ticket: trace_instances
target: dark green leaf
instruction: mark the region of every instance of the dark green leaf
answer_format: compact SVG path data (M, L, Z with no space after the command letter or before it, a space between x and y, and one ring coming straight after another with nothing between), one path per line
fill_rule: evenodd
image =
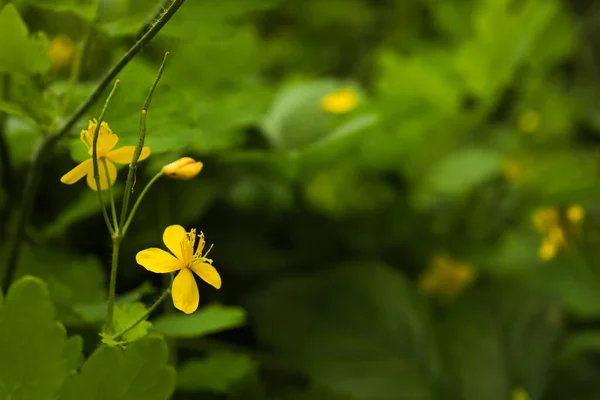
M184 338L191 338L206 335L241 326L245 323L246 313L242 308L236 307L223 306L218 304L213 304L202 308L190 315L180 314L175 314L158 317L153 323L153 329L164 334L169 337Z
M231 386L237 383L247 375L255 371L257 366L255 362L247 355L226 352L210 353L206 358L200 359L195 359L183 364L179 372L177 383L178 388L188 391L207 391L219 393L225 393L229 390Z

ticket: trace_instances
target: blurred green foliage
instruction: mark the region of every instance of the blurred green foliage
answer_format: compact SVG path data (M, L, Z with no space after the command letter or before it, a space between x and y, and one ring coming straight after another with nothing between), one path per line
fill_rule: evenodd
M200 285L200 309L193 315L178 314L169 303L128 334L126 348L100 346L97 331L104 320L110 243L94 193L84 184L62 185L58 179L87 156L77 136L103 105L96 103L46 161L15 282L8 293L0 294L0 399L80 399L92 394L101 399L472 400L588 400L600 398L600 282L599 133L600 43L597 38L600 9L591 0L221 0L188 0L162 31L118 76L121 82L105 118L124 146L137 143L140 110L165 51L172 53L148 114L146 143L153 153L137 170L134 197L162 166L183 155L204 161L203 173L190 182L159 180L142 203L122 249L118 285L117 326L124 327L143 314L167 283L134 263L138 250L158 246L164 228L172 223L202 230L215 246L210 255L224 280L221 291ZM14 231L14 218L37 139L60 127L106 72L161 14L170 1L0 0L0 252L3 256ZM531 218L543 207L556 210L559 236L546 258L541 248L552 233L537 229ZM349 89L358 101L342 113L326 109L323 97ZM468 266L469 280L461 268L434 269L431 261L441 252ZM571 205L582 205L584 218L574 221L567 211ZM430 287L461 288L444 297ZM124 168L114 192L123 192ZM423 284L427 271L436 285Z

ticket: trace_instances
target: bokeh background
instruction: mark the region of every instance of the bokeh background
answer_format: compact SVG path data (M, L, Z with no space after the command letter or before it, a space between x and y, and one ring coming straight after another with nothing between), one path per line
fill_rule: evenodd
M224 286L219 290L200 284L201 309L226 310L232 329L170 339L171 362L179 368L176 399L393 400L583 400L600 399L600 234L600 91L600 4L585 0L188 0L165 28L118 76L121 82L105 118L124 145L137 142L139 112L165 51L172 53L149 110L146 142L153 155L139 166L136 192L165 164L183 155L204 161L203 173L190 182L160 179L148 194L122 247L118 292L150 304L167 282L134 263L137 250L161 245L163 228L174 223L204 231ZM57 126L86 97L107 69L119 59L163 6L151 0L99 0L95 19L88 1L70 0L13 1L39 45L47 46L48 58L25 77L15 75L4 81L2 175L0 194L3 243L7 240L39 128ZM111 246L94 194L83 182L66 187L58 179L84 157L77 135L88 123L82 119L68 139L61 142L44 171L18 273L44 277L68 332L84 335L87 353L97 346L97 326L82 322L81 306L104 301ZM72 82L73 65L86 34L90 42L80 62L80 80ZM0 53L10 51L10 38L0 36ZM157 315L176 314L169 301ZM87 116L98 117L100 103Z

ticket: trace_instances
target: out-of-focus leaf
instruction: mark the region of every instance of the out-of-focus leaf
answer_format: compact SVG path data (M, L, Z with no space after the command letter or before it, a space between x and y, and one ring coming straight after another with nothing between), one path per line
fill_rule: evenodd
M0 99L0 111L2 111L15 116L25 121L34 126L37 124L33 116L29 115L27 111L18 104L6 101Z
M76 373L77 371L83 363L84 359L83 350L83 340L81 336L75 335L68 338L65 345L63 356L66 361L67 365L67 370L71 373Z
M68 346L64 327L54 319L54 311L49 294L43 282L36 277L24 277L13 283L8 292L4 304L0 309L0 398L16 400L43 399L53 399L65 380L68 370L72 365L72 353L65 348Z
M158 15L159 10L163 10L161 2L142 0L106 0L106 6L99 9L97 26L110 36L120 36L133 35L139 32L146 22L155 23L150 20L151 16Z
M343 123L336 116L328 113L321 108L321 99L326 95L348 85L332 80L321 80L308 83L294 84L283 89L277 96L271 109L265 118L262 125L265 134L274 147L290 150L298 149L325 139L335 128L335 123Z
M585 355L591 353L600 353L600 331L596 330L588 330L574 333L566 337L561 352L561 359L567 362L572 362L572 360L582 355Z
M133 400L168 400L175 389L175 370L167 364L167 344L160 338L154 337L136 341L127 346L124 350L116 347L100 346L84 363L79 374L68 380L60 393L59 400L79 400L87 398L92 392L97 399L116 400L122 399Z
M540 398L545 389L549 363L553 357L555 348L561 329L561 311L556 303L527 289L506 286L502 288L487 288L478 292L473 292L462 298L453 306L445 322L442 334L448 350L450 371L460 383L460 392L465 400L489 399L494 400L508 399L515 386L522 387L533 398Z
M39 8L40 8L57 12L69 12L77 15L85 19L90 19L93 15L95 3L88 0L34 0L36 1L27 0L27 2Z
M177 388L188 391L208 391L218 393L227 393L230 388L241 380L246 376L256 370L257 365L248 355L225 352L210 353L207 357L200 359L194 359L187 362L182 365L178 373Z
M9 3L3 6L0 10L0 38L10 38L10 40L0 40L0 72L6 72L14 74L27 74L31 75L45 73L50 66L50 60L46 53L48 42L47 38L42 34L37 34L30 37L28 29L14 5Z
M440 366L429 318L423 303L401 274L385 265L355 265L302 277L283 280L261 290L249 299L250 309L254 317L256 333L263 344L273 347L286 356L316 382L334 391L360 399L433 399L435 389L431 382L436 380Z
M450 195L461 195L472 189L477 185L498 174L502 166L502 155L494 150L473 148L456 151L452 153L432 167L425 178L425 184L427 189L439 194Z
M192 338L210 334L242 326L245 322L246 314L242 308L224 306L217 304L213 304L202 308L192 314L187 315L181 314L176 314L161 316L156 319L153 323L153 329L169 337L180 338Z
M73 312L72 306L77 303L103 300L105 295L104 282L106 278L97 259L90 257L82 258L40 246L26 247L27 250L22 253L19 267L16 276L31 275L37 276L46 280L51 297L55 304L58 313L62 321L66 323L75 323L80 319Z

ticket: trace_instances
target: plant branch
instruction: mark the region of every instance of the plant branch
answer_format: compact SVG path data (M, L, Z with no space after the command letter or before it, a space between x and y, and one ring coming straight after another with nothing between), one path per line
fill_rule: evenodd
M122 229L122 235L124 235L128 229L135 214L139 205L149 189L157 179L161 177L165 173L161 170L150 180L139 196L134 204L130 213L128 216L123 228Z
M16 228L9 246L7 260L5 265L6 271L3 281L3 289L7 289L14 276L18 260L19 252L23 237L24 229L27 224L45 160L57 141L69 132L78 120L83 116L99 97L103 91L123 68L127 65L140 50L147 43L156 35L173 16L185 0L173 0L169 8L159 18L156 22L107 73L89 96L72 114L61 128L51 135L41 137L35 147L31 160L31 166L27 174L20 207L15 220Z
M156 77L144 103L140 118L140 130L138 139L138 143L135 150L130 164L126 182L120 219L120 223L119 227L123 229L126 220L130 197L133 190L133 183L137 165L137 163L141 154L144 144L146 132L146 121L147 111L150 105L153 93L161 77L165 67L167 59L170 53L166 52Z

